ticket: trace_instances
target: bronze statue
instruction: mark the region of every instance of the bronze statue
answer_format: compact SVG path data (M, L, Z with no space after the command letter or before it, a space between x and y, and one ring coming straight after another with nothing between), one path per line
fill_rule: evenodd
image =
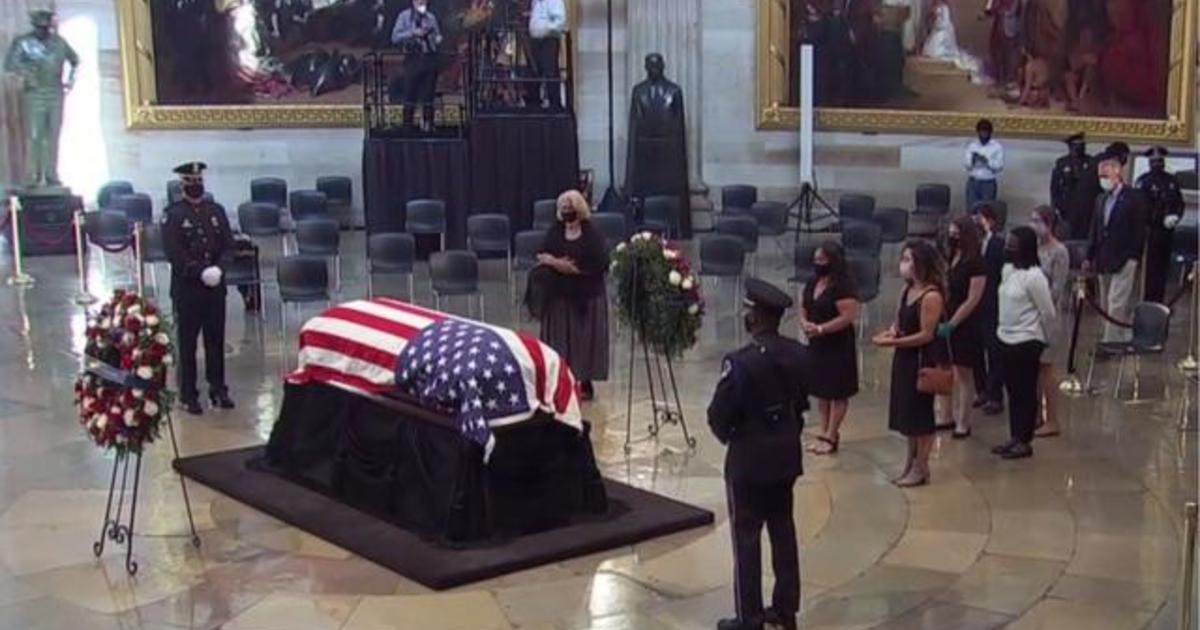
M691 237L691 225L684 101L681 88L666 78L664 59L659 53L650 53L645 59L647 78L633 88L631 99L625 186L629 197L643 198L654 195L674 195L680 199L679 238Z
M18 76L22 82L23 105L27 132L27 180L31 187L56 187L61 185L57 173L58 142L62 119L62 110L65 93L71 89L79 62L78 56L68 43L55 32L54 11L43 9L30 11L32 31L14 39L5 58L5 70ZM63 83L63 64L71 64L68 79Z

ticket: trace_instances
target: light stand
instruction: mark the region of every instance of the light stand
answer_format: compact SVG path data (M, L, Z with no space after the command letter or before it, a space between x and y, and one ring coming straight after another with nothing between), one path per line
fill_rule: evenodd
M800 134L799 145L800 191L796 198L788 205L787 210L789 219L794 216L797 222L794 234L794 245L798 247L802 233L812 233L813 212L818 204L831 215L836 216L836 212L818 192L814 170L814 142L815 110L813 96L814 59L813 46L805 43L800 50Z

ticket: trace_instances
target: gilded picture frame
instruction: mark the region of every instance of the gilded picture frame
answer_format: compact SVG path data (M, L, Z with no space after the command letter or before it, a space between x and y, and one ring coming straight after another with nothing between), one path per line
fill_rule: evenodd
M151 4L154 0L116 0L126 128L137 130L287 128L322 128L357 127L363 124L363 108L361 103L326 104L310 104L166 105L159 102L156 81ZM566 4L569 21L577 14L577 0L568 0ZM564 51L574 59L575 49Z
M1172 0L1170 32L1166 117L1153 119L1089 116L1072 114L988 113L969 111L947 111L818 107L814 116L819 130L964 135L973 134L976 122L983 117L991 118L999 133L1012 136L1059 138L1082 130L1092 137L1143 142L1194 143L1196 83L1197 7L1200 0ZM789 130L800 128L800 110L788 105L790 56L792 47L790 0L757 0L756 49L756 127L761 130Z

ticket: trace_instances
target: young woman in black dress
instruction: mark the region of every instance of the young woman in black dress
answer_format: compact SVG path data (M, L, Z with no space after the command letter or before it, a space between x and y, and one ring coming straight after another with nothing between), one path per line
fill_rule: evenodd
M933 446L935 427L933 395L918 391L917 383L919 368L937 363L941 358L936 348L936 328L944 313L943 288L944 284L941 257L933 244L923 240L914 240L907 243L901 254L900 273L906 284L901 296L896 321L890 328L875 335L872 340L877 346L894 348L889 407L889 427L905 436L908 441L908 453L904 471L891 481L899 487L912 487L928 484L930 477L928 459Z
M820 368L811 372L808 392L817 399L821 420L821 431L815 436L816 442L807 449L814 454L825 455L836 453L839 447L841 426L847 413L849 399L858 393L858 372L854 325L858 317L860 306L856 291L847 270L843 248L837 242L829 241L820 245L813 254L814 280L805 285L800 312L800 329L808 338L812 363Z
M937 429L954 429L953 437L960 440L971 435L970 414L974 397L974 367L981 359L980 350L983 343L982 319L980 306L986 286L987 270L982 258L979 232L975 222L970 217L959 217L950 224L947 235L946 257L948 265L947 280L947 311L951 318L938 326L938 337L949 339L954 376L954 390L952 395L939 396L940 419Z

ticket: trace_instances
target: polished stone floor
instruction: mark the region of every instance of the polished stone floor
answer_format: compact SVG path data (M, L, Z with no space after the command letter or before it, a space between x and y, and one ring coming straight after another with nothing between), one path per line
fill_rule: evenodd
M667 427L659 441L639 441L628 458L624 452L628 338L614 330L614 380L599 387L599 401L586 409L604 475L715 510L717 525L436 593L196 484L188 484L203 547L189 546L178 480L169 470L170 445L158 443L148 451L135 551L142 570L134 580L125 575L120 550L110 545L99 561L92 556L113 460L90 445L75 420L70 388L82 343L83 313L72 301L74 260L66 257L29 260L37 285L21 290L0 286L0 427L0 628L419 629L423 630L708 628L731 609L732 576L719 444L708 435L703 414L723 353L735 347L737 328L731 284L707 286L710 308L700 343L677 368L684 409L699 448L688 453L677 427ZM887 482L905 452L902 440L885 429L889 355L864 346L861 394L853 400L839 455L806 458L807 473L796 486L796 516L802 541L805 628L923 628L1172 629L1178 627L1180 595L1181 505L1197 496L1197 433L1176 430L1188 386L1170 365L1185 351L1185 317L1175 317L1170 353L1142 367L1142 404L1126 404L1106 395L1063 400L1064 436L1038 442L1034 459L1000 462L987 449L1006 435L1005 417L978 417L973 439L936 443L931 486L902 491ZM279 408L284 357L294 352L294 341L281 347L278 301L270 298L265 322L246 316L230 298L227 363L237 410L176 418L181 450L193 454L259 443L269 434ZM484 264L489 321L513 325L501 263ZM109 256L104 276L94 258L89 273L95 293L128 281L119 256ZM365 294L362 253L343 260L342 300ZM763 242L759 274L778 281L785 276L780 250ZM891 277L870 313L876 323L894 308L898 282ZM634 432L643 437L650 403L640 389L634 404ZM422 269L416 282L419 302L431 303ZM405 284L380 280L376 290L400 295ZM362 252L362 234L350 234L344 250ZM1097 378L1110 384L1115 370L1102 365Z

